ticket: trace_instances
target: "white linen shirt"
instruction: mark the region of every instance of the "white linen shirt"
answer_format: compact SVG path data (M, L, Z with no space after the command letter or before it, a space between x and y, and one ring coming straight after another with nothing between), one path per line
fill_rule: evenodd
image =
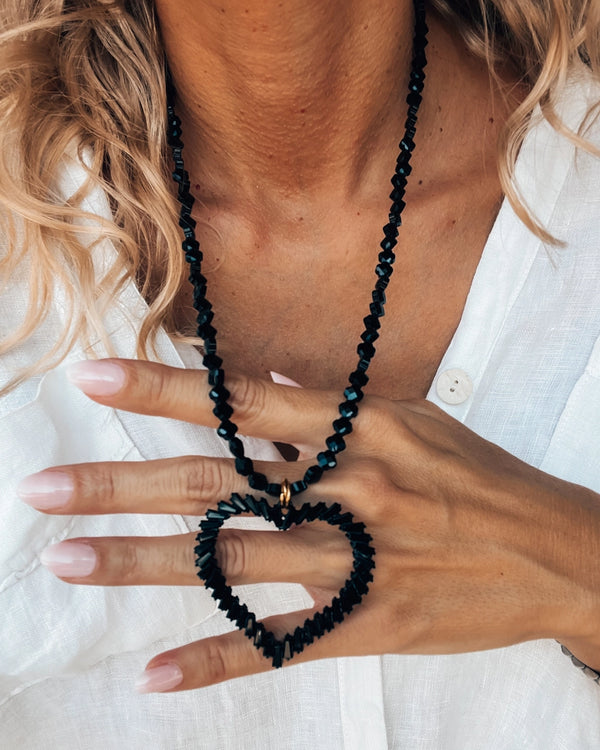
M200 690L166 695L137 695L132 683L153 654L231 628L203 587L89 587L64 584L39 564L39 552L49 544L74 536L161 535L196 529L198 520L175 515L145 516L50 517L38 513L16 499L15 485L26 475L52 465L91 461L145 460L185 454L227 455L226 447L211 430L174 421L118 412L93 403L66 381L63 364L43 376L29 380L0 402L0 636L0 749L5 750L148 750L255 750L337 748L345 750L590 750L600 748L600 688L573 666L554 641L536 641L493 651L443 656L393 656L334 659L294 666ZM600 161L576 150L541 120L532 125L518 159L516 181L535 215L566 246L548 248L519 222L507 200L503 203L477 269L459 327L440 365L427 397L481 435L537 467L600 492ZM133 357L136 327L146 307L131 283L108 313L106 323L117 356ZM0 360L0 383L18 369L35 361L60 331L66 311L58 294L49 320L28 343ZM305 607L310 600L299 585L241 586L244 597L259 616ZM174 366L200 367L200 357L192 347L176 345L162 332L157 349L162 360ZM0 294L0 327L10 329L22 314L26 290L17 284ZM566 116L576 126L584 109L587 83L572 86ZM66 164L60 187L68 196L84 178L80 165ZM271 444L248 439L249 454L266 459L277 457ZM108 215L105 197L94 193L83 204L92 214ZM74 348L66 362L85 358L86 352ZM105 262L113 252L106 241L99 251ZM589 135L600 145L599 125ZM450 396L456 380L463 395Z

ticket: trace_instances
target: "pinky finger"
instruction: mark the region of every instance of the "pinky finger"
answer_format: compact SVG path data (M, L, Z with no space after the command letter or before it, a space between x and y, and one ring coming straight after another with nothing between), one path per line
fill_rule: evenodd
M136 683L137 690L142 693L159 692L173 692L201 688L235 678L272 670L272 661L262 654L241 631L237 630L222 635L201 640L158 655L151 660ZM316 659L332 657L342 653L346 655L358 655L364 652L364 634L360 636L360 622L365 613L359 610L352 618L352 623L345 621L336 626L334 630L305 648L303 652L294 656L292 660L284 662L284 667ZM313 617L316 608L268 618L262 621L267 629L276 633L291 632L308 617Z

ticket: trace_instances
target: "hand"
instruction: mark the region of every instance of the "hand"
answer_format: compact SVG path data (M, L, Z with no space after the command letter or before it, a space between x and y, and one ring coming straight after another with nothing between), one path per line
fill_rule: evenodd
M541 473L479 437L427 401L395 402L367 395L338 466L307 491L301 500L337 502L366 524L376 550L374 578L364 602L329 633L297 655L289 664L336 656L394 653L451 653L495 648L534 638L555 638L600 652L596 639L600 585L600 570L589 562L600 536L599 499L592 492ZM38 474L22 483L21 497L35 507L54 514L165 513L202 514L235 491L248 492L246 480L236 474L232 460L193 456L148 462L82 464L48 469L63 476L62 492L42 494ZM283 581L303 583L320 610L341 588L353 561L345 536L333 527L312 524L277 533L224 530L219 537L218 560L230 584ZM204 372L177 369L153 363L119 360L80 364L73 379L94 400L116 408L216 426ZM85 553L77 570L51 561L57 554L46 553L47 565L68 583L99 585L200 584L194 563L195 533L161 538L97 538L73 540L54 546ZM297 389L235 375L226 380L240 433L256 437L311 446L318 453L337 413L338 393ZM183 646L155 657L148 665L146 690L157 689L150 678L170 675L161 689L186 690L269 669L271 663L238 631ZM298 479L313 461L290 462L254 463L273 482ZM281 636L303 622L313 611L267 618L265 625Z

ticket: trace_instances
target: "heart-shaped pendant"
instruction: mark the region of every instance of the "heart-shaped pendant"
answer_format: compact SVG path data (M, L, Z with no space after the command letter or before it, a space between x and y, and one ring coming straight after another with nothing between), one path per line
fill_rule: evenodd
M226 615L272 662L275 668L281 667L284 661L303 651L304 647L334 628L360 602L368 590L368 585L373 579L372 570L375 566L373 558L375 551L370 544L372 540L363 523L354 521L351 512L340 513L342 509L339 503L328 505L323 502L312 505L306 502L297 508L292 505L270 504L267 499L234 493L229 500L219 502L217 508L207 510L206 518L201 521L195 549L198 575ZM229 517L248 512L272 522L279 530L286 531L294 524L319 520L340 528L345 534L352 548L354 563L350 576L331 603L281 639L268 630L264 626L240 599L233 594L215 558L216 544L221 527Z

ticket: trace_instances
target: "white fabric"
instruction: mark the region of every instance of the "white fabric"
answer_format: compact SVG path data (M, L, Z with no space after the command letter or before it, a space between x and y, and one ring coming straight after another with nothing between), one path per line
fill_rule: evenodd
M62 366L25 384L0 403L0 508L2 523L0 562L0 747L7 750L108 750L287 749L402 750L590 750L600 748L600 689L570 664L554 641L539 641L488 652L437 657L395 656L331 660L297 666L199 691L168 695L136 695L132 682L150 657L164 649L228 629L226 621L202 588L102 588L70 586L57 580L39 564L38 554L45 545L70 536L179 533L195 524L177 515L73 518L42 516L15 499L15 484L25 475L53 464L95 460L141 460L181 454L225 455L223 445L210 430L162 419L118 413L94 404L66 382ZM437 371L462 370L473 383L473 394L454 406L440 400L433 382L429 398L482 435L542 469L600 491L600 161L580 153L542 121L532 127L519 157L517 178L526 200L551 232L567 242L563 249L547 248L520 223L506 201L490 234L458 329ZM107 324L117 354L132 357L135 323L145 308L132 284L112 309ZM300 586L246 587L244 593L259 615L302 607L309 601ZM0 381L38 357L64 315L59 299L48 326L31 342L0 362ZM24 289L17 284L0 295L0 325L13 327L23 310ZM177 349L164 334L159 341L159 357L173 365L199 366L199 358L189 346ZM585 86L573 88L568 104L573 124L581 117ZM69 193L82 177L73 164L65 169L63 189ZM253 456L274 457L270 445L250 440ZM87 208L101 215L108 209L99 195L90 197ZM74 349L68 361L81 359L86 353ZM600 146L600 125L592 133Z

